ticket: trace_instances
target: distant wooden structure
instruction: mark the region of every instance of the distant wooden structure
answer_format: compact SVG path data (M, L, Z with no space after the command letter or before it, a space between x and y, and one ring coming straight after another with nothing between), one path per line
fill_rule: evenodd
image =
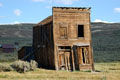
M34 59L34 56L33 55L28 56L29 54L31 54L31 52L33 52L33 47L32 46L24 46L18 51L18 59L24 60L24 61L29 61ZM27 56L28 56L28 57Z
M34 54L35 60L39 63L40 67L49 68L47 69L64 70L94 70L94 65L93 58L91 34L90 15L90 8L72 7L53 7L52 10L52 16L50 16L45 19L36 25L33 29L33 46L35 51Z
M15 46L12 44L2 44L2 49L1 49L3 53L13 53L15 49Z
M2 45L0 43L0 52L2 52Z

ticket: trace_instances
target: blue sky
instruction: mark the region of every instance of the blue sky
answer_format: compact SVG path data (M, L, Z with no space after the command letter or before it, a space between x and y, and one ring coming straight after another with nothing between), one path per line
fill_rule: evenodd
M33 23L37 23L44 19L45 18L50 15L52 15L52 6L75 7L92 7L91 12L91 21L98 22L120 22L120 0L0 0L0 24L18 23L28 23L32 22Z

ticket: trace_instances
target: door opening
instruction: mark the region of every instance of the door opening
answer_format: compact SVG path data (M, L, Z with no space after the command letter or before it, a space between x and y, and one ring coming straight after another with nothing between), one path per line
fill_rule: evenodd
M59 47L58 51L59 49L58 56L58 62L59 70L72 70L72 60L71 47L69 46L59 46L58 49Z
M82 48L82 59L84 65L85 63L85 57L84 48Z
M76 70L80 70L80 65L83 65L90 64L89 57L89 46L82 46L84 47L80 46L74 46L73 50L74 54L74 58L75 68Z

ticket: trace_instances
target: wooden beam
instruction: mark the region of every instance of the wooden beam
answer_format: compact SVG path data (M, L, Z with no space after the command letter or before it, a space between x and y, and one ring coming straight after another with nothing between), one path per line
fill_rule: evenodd
M74 57L75 55L73 53L73 47L71 47L71 48L72 60L73 72L75 69Z

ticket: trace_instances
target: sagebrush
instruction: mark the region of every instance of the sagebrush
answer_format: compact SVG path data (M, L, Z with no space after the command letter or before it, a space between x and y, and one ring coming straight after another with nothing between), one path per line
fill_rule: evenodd
M19 61L16 61L12 64L10 65L14 70L18 72L23 72L21 73L25 72L32 71L36 69L37 67L37 62L32 60L30 62L18 60Z
M10 65L2 64L0 64L0 72L3 72L12 71L13 69Z

